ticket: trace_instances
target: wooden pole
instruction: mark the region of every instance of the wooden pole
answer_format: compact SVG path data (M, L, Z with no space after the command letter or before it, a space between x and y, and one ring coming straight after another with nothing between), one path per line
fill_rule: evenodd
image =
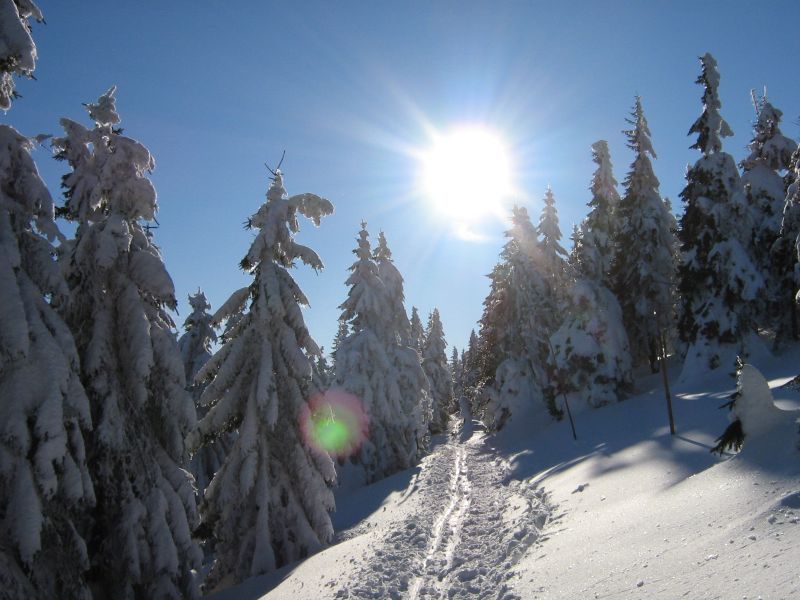
M670 431L671 435L675 435L676 431L673 413L671 396L668 379L667 364L667 356L665 340L657 318L656 319L661 357L661 369L665 393L668 412Z

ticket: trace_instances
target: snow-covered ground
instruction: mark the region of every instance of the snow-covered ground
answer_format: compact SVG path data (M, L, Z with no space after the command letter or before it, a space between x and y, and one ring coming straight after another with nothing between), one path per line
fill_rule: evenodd
M337 495L337 543L305 561L219 593L213 598L494 598L800 598L800 455L794 418L762 439L747 439L739 456L721 458L708 452L714 440L727 426L727 411L717 409L736 387L725 368L697 379L674 385L677 436L670 436L660 378L652 375L638 381L640 394L621 403L575 415L579 441L573 441L566 421L543 428L539 424L515 422L494 438L469 428L441 437L420 466L365 488ZM798 372L800 351L796 350L776 360L755 360L769 381L779 406L787 411L800 408L800 392L784 385Z

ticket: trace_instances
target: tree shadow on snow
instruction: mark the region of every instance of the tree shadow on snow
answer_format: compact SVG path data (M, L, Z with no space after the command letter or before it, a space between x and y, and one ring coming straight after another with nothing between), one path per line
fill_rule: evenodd
M575 422L578 439L573 441L569 423L566 419L545 426L511 422L508 431L500 431L491 442L509 457L512 468L510 477L517 479L533 478L534 482L542 484L555 475L586 461L591 461L588 476L597 476L625 468L638 461L656 461L662 464L672 485L721 461L720 456L709 453L714 440L728 425L727 411L718 409L734 389L734 382L727 374L714 372L708 379L706 392L673 383L673 406L677 435L670 436L664 388L657 387L621 402L596 409L577 407ZM660 381L653 377L654 384Z

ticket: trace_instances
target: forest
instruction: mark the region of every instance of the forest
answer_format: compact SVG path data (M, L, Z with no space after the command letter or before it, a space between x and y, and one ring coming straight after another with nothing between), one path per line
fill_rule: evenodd
M264 203L245 221L251 244L239 266L251 280L214 311L201 289L189 297L192 310L180 327L175 323L176 291L158 244L156 190L149 176L155 164L148 148L122 130L113 87L85 106L87 120L60 119L61 133L53 138L27 137L8 124L0 125L0 518L0 598L195 598L305 559L334 542L335 486L364 487L418 465L457 415L480 422L489 434L500 431L516 418L556 423L632 397L636 378L677 364L684 379L717 369L739 370L749 354L784 350L798 339L797 294L800 281L800 154L797 143L781 132L783 113L764 95L752 94L756 115L748 155L738 162L722 148L732 131L722 115L717 61L707 52L699 60L697 120L687 124L698 159L688 168L678 207L663 198L651 163L655 153L642 98L635 96L624 136L635 158L618 184L606 140L590 144L595 168L587 217L563 240L554 191L547 187L537 225L524 205L513 206L480 321L464 349L448 348L439 310L407 313L403 279L383 231L371 237L366 221L352 228L357 237L332 351L327 356L311 336L302 311L309 301L292 275L294 267L322 269L319 254L298 241L302 218L320 227L335 205L317 193L289 194L280 163L272 166ZM0 0L0 106L13 116L16 77L33 78L37 56L30 23L44 18L32 0ZM40 176L31 153L36 145L48 146L64 170L60 201ZM715 452L738 451L747 433L738 424L719 436Z

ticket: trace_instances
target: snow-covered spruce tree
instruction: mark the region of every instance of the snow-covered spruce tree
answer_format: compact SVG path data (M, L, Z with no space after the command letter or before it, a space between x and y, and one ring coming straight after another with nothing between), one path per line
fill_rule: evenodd
M389 308L391 318L395 321L390 325L396 333L398 343L408 346L412 345L411 328L404 306L403 278L399 271L394 264L391 251L388 246L384 233L380 230L378 238L378 244L374 252L373 258L378 268L378 275L383 282L387 292L390 304Z
M452 377L453 396L457 401L463 394L463 361L459 354L458 349L454 346L452 350L450 362L450 370ZM461 354L463 357L463 350Z
M190 395L186 392L184 370L167 308L175 308L174 288L157 249L141 222L153 219L157 208L155 188L145 176L155 165L149 150L114 127L119 121L112 88L94 104L85 105L95 125L91 130L70 119L60 120L67 135L52 142L60 158L68 161L72 171L63 177L66 200L63 215L77 223L76 237L62 246L62 260L71 294L65 311L81 358L81 377L89 399L94 426L87 459L97 499L87 543L91 567L89 578L95 597L184 597L196 594L193 570L200 566L201 553L190 534L198 519L191 476L182 469L188 459L183 438L195 428L195 411Z
M752 215L750 221L754 225L753 240L760 257L767 261L769 249L778 232L785 198L785 184L781 173L791 168L791 158L797 147L796 143L781 132L780 123L783 113L768 102L766 96L754 101L757 115L753 128L753 137L749 146L750 154L741 163L742 171L742 181Z
M582 227L583 233L582 243L590 247L597 256L601 279L598 281L608 289L613 289L613 283L610 274L614 256L614 246L613 241L615 237L617 209L620 202L620 198L617 188L617 182L614 178L608 145L605 140L600 140L591 145L593 161L598 165L592 179L591 187L592 199L588 204L590 211L586 218Z
M537 260L549 280L551 288L557 297L565 290L568 279L567 275L568 253L560 243L562 236L559 226L559 221L552 189L548 186L543 200L544 204L536 232L540 236L539 245L539 256Z
M554 355L549 360L551 367L551 384L557 388L545 391L556 403L561 393L566 393L576 398L570 403L574 410L583 403L591 407L598 407L620 399L620 395L631 383L630 351L619 304L608 288L590 279L580 277L568 289L564 322L551 337Z
M44 22L42 13L33 0L0 0L0 109L7 110L11 107L12 100L20 95L15 90L13 75L32 78L37 56L37 50L31 35L29 19L33 18L38 22Z
M597 180L608 180L610 176L605 142L597 142L592 148L595 160L600 166L593 179L592 198L589 203L590 211L581 226L581 234L574 250L574 281L567 291L565 317L561 325L551 338L553 354L548 361L552 377L546 393L555 399L562 393L579 396L571 404L576 407L583 405L597 407L619 399L619 395L631 382L631 365L630 350L619 304L615 296L606 285L610 263L610 237L611 223L607 198L612 193L607 189L603 191Z
M764 281L751 259L747 246L742 244L742 224L747 218L745 201L738 172L733 158L722 150L722 138L734 134L719 112L721 105L718 95L719 75L715 59L708 52L700 58L702 70L697 82L704 87L703 112L689 130L689 134L697 133L699 139L691 146L701 151L702 157L686 171L687 185L681 193L685 208L680 220L679 237L681 244L682 261L679 268L679 285L680 299L678 331L681 342L685 345L685 369L698 370L715 369L721 364L728 364L738 354L743 353L748 336L754 332L755 301Z
M210 407L198 426L198 435L192 437L192 446L238 428L239 435L207 490L202 510L204 523L213 529L217 555L205 587L211 589L223 582L230 583L268 572L315 552L331 539L333 533L329 513L335 506L329 486L336 476L329 456L312 450L301 438L299 426L300 411L307 406L313 369L309 357L321 353L305 326L300 306L309 303L288 270L298 260L318 271L324 266L315 251L294 241L299 213L319 225L321 217L333 213L331 202L313 194L287 195L279 169L266 195L266 201L246 223L257 233L240 267L254 275L247 299L249 305L234 328L227 333L225 343L197 376L209 382L199 402ZM239 298L232 298L231 307L239 305Z
M323 346L320 346L320 354L316 356L312 363L312 380L316 389L323 391L329 387L332 379L332 373L331 368L325 356L325 350Z
M462 350L461 359L462 394L469 405L471 413L475 413L478 408L476 392L480 378L479 358L480 358L479 348L480 344L478 337L474 329L470 333L468 344L466 349Z
M331 372L333 376L331 380L335 377L335 371L337 359L337 354L342 342L346 339L349 334L349 330L347 322L339 321L337 330L332 345L331 357L332 361Z
M0 598L89 598L91 594L83 577L89 566L82 525L95 497L86 464L84 439L92 425L89 403L79 379L79 360L72 334L46 298L59 307L64 305L69 290L53 257L52 241L61 237L55 224L53 202L31 157L32 143L10 126L0 125Z
M624 132L628 139L628 147L635 152L635 159L624 182L625 193L618 206L617 228L614 239L615 251L612 275L616 294L621 306L634 366L648 361L652 370L657 371L659 334L669 337L674 326L674 286L676 262L675 220L659 194L659 183L653 171L650 157L656 158L640 99L637 95L631 119L627 120L634 128Z
M737 387L729 402L720 408L730 408L730 424L716 440L717 444L711 449L712 453L722 453L731 450L740 451L747 438L748 444L760 439L767 441L770 458L782 440L790 441L782 450L790 450L790 444L796 448L797 411L783 410L776 406L768 383L758 369L737 359L737 367L736 371Z
M478 362L479 356L479 339L474 329L470 333L467 348L462 351L462 367L465 387L474 387L479 377L479 366Z
M345 283L350 287L347 298L341 306L342 312L340 320L349 323L351 333L341 344L337 353L336 370L336 383L360 399L369 421L369 435L357 452L349 460L359 472L361 482L370 483L414 465L425 448L430 417L430 400L428 394L428 382L415 349L399 343L400 333L397 328L397 320L391 312L395 302L379 275L379 270L371 255L366 223L362 223L357 248L353 251L357 258Z
M512 414L545 408L555 415L559 413L551 399L545 399L542 392L549 378L545 368L549 350L548 338L555 328L557 308L552 284L552 264L544 257L526 209L515 206L512 210L512 226L505 234L509 239L501 253L501 260L490 275L492 286L484 304L479 341L479 381L480 389L475 413L481 415L487 427L497 430L501 428Z
M782 338L799 339L800 329L798 325L797 304L798 289L800 282L800 267L796 250L798 238L800 234L800 148L797 148L792 158L792 167L788 175L789 180L779 235L772 248L773 270L776 286L776 332L782 332ZM784 307L780 308L781 301Z
M582 239L584 233L579 225L574 224L570 236L570 241L573 243L569 252L567 274L568 275L567 279L574 279L578 267L579 255L581 251Z
M422 350L423 368L430 384L430 390L432 410L430 425L430 433L440 433L446 431L448 419L453 409L453 394L452 373L448 364L445 351L447 344L444 337L443 327L440 318L438 309L434 308L429 317Z
M198 416L205 415L205 408L198 405L204 386L203 382L194 382L195 377L212 355L211 348L217 339L212 315L208 311L211 307L202 291L198 289L197 293L189 296L189 304L193 310L184 323L185 332L178 341L184 365L188 391L192 394ZM231 442L228 438L221 438L206 445L194 453L189 464L189 470L194 476L199 499L223 461Z
M423 326L416 307L412 306L410 325L411 341L410 345L414 348L421 354L422 352L424 336L425 335Z
M787 257L773 252L773 247L780 236L781 222L788 187L783 175L792 167L792 156L797 148L796 142L782 134L780 127L782 112L771 104L764 95L759 101L754 99L757 116L754 126L749 156L742 161L742 183L746 193L752 231L753 256L757 267L764 275L766 293L760 293L759 326L775 328L777 345L787 340L792 333L791 324L793 304L789 304L789 294L782 283L782 273ZM783 244L779 244L775 251L782 249Z
M483 302L483 313L479 322L479 332L476 345L469 349L468 361L472 363L472 372L473 386L477 389L491 384L498 367L507 353L505 338L509 335L513 322L512 308L513 301L511 291L509 267L505 258L501 252L501 259L487 276L490 280L490 290ZM474 406L474 413L479 413L479 406Z
M212 353L211 349L217 338L213 323L212 316L208 311L211 307L202 291L198 289L197 294L189 295L188 300L192 311L183 324L185 332L178 341L184 366L186 379L189 387L193 387L194 377L211 357Z

